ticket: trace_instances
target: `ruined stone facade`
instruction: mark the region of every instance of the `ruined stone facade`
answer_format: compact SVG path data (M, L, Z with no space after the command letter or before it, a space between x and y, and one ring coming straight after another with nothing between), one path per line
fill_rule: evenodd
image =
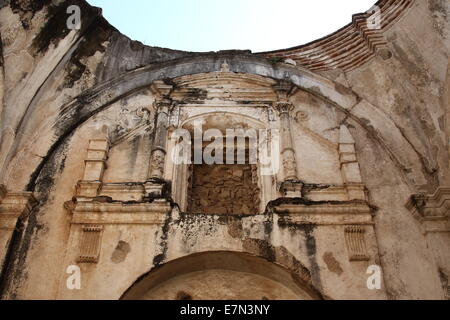
M88 5L84 0L50 1L4 0L0 2L0 249L0 292L2 299L421 299L448 299L450 295L450 211L449 2L445 0L379 0L380 29L368 28L369 13L355 15L351 24L325 38L297 48L255 54L247 51L193 53L144 46L119 33L101 15L101 11ZM270 144L278 132L278 152L271 155L280 165L268 175L266 163L230 165L178 164L173 161L177 143L172 137L180 129L193 134L199 123L204 130L214 129L226 136L227 128L270 132L259 144ZM81 7L81 30L66 28L67 8L71 4ZM73 291L67 284L71 267L80 267L81 287ZM371 288L367 284L373 265L381 269L381 288Z

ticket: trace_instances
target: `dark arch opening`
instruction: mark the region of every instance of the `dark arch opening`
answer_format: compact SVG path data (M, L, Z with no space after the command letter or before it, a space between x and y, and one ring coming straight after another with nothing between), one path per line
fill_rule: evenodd
M246 253L222 251L214 251L194 254L171 261L153 270L139 278L122 296L120 300L163 299L175 299L191 300L228 299L234 300L247 299L255 299L264 300L268 299L317 300L322 299L321 293L303 280L296 272L282 265ZM230 283L230 279L235 280Z

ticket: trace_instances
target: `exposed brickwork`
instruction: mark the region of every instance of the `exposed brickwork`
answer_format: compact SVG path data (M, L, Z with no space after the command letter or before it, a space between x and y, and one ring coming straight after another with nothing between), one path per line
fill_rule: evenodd
M352 23L332 34L319 40L301 46L288 49L259 53L268 58L291 59L297 62L297 64L315 71L323 71L335 69L341 69L345 71L350 71L364 64L374 57L379 53L382 57L386 57L386 41L383 35L384 31L391 27L395 21L399 19L407 9L413 5L414 0L381 0L377 4L381 11L381 29L369 29L367 22L373 13L363 13L354 15Z

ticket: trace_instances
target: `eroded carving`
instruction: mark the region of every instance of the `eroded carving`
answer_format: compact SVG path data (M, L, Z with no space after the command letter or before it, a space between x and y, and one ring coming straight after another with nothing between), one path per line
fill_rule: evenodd
M147 127L147 131L153 131L152 120L151 122L152 115L150 111L146 108L141 107L135 110L131 110L127 108L122 108L117 118L112 121L113 123L108 133L108 137L111 144L116 144L121 141L125 139L133 132L143 127Z
M297 165L294 151L292 150L288 150L283 153L282 161L284 172L285 180L297 180Z
M193 167L193 177L192 186L190 192L190 197L189 211L193 213L218 214L255 214L259 213L260 201L260 190L258 186L257 166L247 165L217 165L213 166L205 165L198 165Z
M156 149L152 154L151 162L150 167L150 177L153 178L162 178L164 174L165 158L166 152L160 149Z

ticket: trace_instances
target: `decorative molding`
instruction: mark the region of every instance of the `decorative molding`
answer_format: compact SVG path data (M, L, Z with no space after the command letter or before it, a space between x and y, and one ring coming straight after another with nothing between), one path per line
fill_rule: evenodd
M103 229L103 227L98 225L85 225L81 227L80 249L79 247L80 253L77 262L80 263L91 263L93 264L98 263L101 247L101 240Z
M75 189L75 195L77 200L82 201L88 199L93 198L98 196L102 187L102 183L99 181L79 181L76 186Z
M101 185L101 190L99 196L109 197L118 201L122 201L127 202L131 201L140 202L144 201L144 198L146 194L145 189L145 185L142 183L105 183Z
M37 205L37 201L31 192L14 193L7 193L5 186L0 186L0 267L2 266L12 235L17 226L18 219L22 216L26 216L32 211L33 207Z
M290 114L294 109L295 108L293 104L289 102L276 102L274 105L275 110L279 113L280 116L287 114L289 117Z
M118 201L114 201L105 203L93 200L89 202L66 202L65 207L71 214L72 218L72 224L93 224L100 225L129 224L144 225L163 224L168 214L171 210L170 204L165 200L155 200L151 203L130 203Z
M373 218L373 212L367 203L362 201L334 202L312 202L302 203L300 200L298 204L294 203L290 204L288 203L274 206L274 211L280 216L279 221L290 223L301 224L328 225L374 225Z
M296 112L294 120L298 123L307 122L310 118L309 113L306 111L301 110Z
M318 202L321 201L349 201L348 197L347 190L344 186L334 185L328 186L328 185L321 188L309 190L304 188L304 196L308 198L309 200Z
M430 250L440 271L441 279L445 296L449 297L449 285L448 280L450 276L448 272L450 269L450 263L447 252L449 248L448 241L448 237L450 233L450 187L439 187L433 195L420 194L411 196L406 206L421 225L421 229L427 240L427 246Z
M349 256L350 261L366 261L371 260L367 252L367 248L365 238L365 228L360 225L353 225L345 227L345 238Z
M153 82L150 87L151 92L158 97L158 99L169 97L174 88L174 86L170 84L167 84L163 81L160 80Z
M300 181L292 180L288 180L281 183L280 187L280 191L283 195L285 197L290 198L294 198L296 197L301 198L302 196L302 192L304 184ZM284 161L282 165L285 165ZM286 166L285 169L286 171ZM296 173L296 168L295 171Z
M166 151L158 148L154 150L153 151L151 156L150 169L150 178L163 178L164 174L165 164L166 155Z
M414 217L422 224L424 233L441 232L450 232L450 187L439 187L434 194L430 195L420 194L411 196L410 200L407 202L406 206L411 212Z
M22 193L7 193L1 202L0 207L0 230L7 230L11 231L15 229L18 218L23 215L29 213L32 209L37 203L37 201L31 192L24 192Z

